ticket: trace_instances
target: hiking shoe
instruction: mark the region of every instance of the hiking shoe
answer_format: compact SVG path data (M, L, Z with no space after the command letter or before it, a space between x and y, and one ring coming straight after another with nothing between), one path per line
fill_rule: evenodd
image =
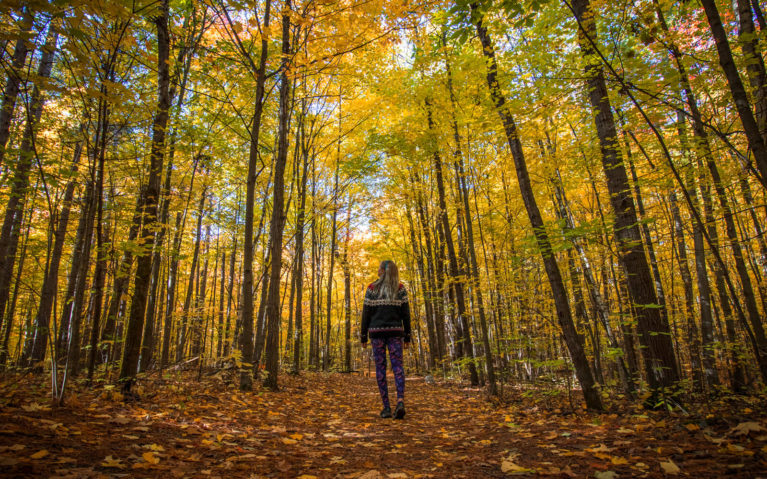
M397 419L403 419L405 415L405 409L404 402L398 402L397 406L394 413L394 418Z
M391 418L392 416L391 408L387 406L388 407L384 407L381 412L380 415L381 418Z

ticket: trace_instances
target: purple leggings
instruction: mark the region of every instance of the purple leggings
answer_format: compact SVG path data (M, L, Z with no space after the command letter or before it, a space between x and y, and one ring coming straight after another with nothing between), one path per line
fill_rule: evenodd
M398 401L404 401L404 394L405 378L403 364L403 345L402 338L398 337L391 337L389 338L371 338L372 347L376 368L376 377L381 397L384 407L390 407L386 374L386 350L388 345L389 354L395 379Z

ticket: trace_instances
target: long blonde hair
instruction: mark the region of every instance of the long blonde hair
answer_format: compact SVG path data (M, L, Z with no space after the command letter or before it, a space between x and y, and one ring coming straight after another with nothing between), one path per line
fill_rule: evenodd
M397 265L391 260L385 260L381 262L379 269L382 273L374 283L374 288L379 298L392 300L395 299L399 289L399 277Z

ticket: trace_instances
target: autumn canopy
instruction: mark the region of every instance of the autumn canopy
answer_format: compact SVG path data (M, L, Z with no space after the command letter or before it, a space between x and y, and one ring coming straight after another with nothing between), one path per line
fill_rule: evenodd
M761 1L460 0L456 2L368 0L8 0L0 4L0 369L0 391L10 399L43 393L61 408L81 394L143 402L172 382L218 380L247 403L257 391L312 390L312 380L341 380L318 372L363 373L371 365L359 339L363 295L383 259L395 260L409 295L413 333L405 367L410 377L430 376L450 387L467 387L501 405L534 390L579 413L598 414L619 407L690 415L730 400L763 403L767 373L767 73L767 24ZM748 413L723 429L747 420L762 428Z

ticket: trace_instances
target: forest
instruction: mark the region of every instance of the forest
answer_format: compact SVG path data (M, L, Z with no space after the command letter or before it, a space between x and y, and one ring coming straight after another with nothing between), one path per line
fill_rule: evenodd
M105 477L109 474L250 477L502 477L519 474L601 478L679 475L757 477L767 469L767 129L766 6L759 0L143 0L2 0L0 17L0 464L15 476ZM410 426L405 422L380 432L370 350L360 344L363 297L382 260L394 260L409 299L413 338L405 356Z

